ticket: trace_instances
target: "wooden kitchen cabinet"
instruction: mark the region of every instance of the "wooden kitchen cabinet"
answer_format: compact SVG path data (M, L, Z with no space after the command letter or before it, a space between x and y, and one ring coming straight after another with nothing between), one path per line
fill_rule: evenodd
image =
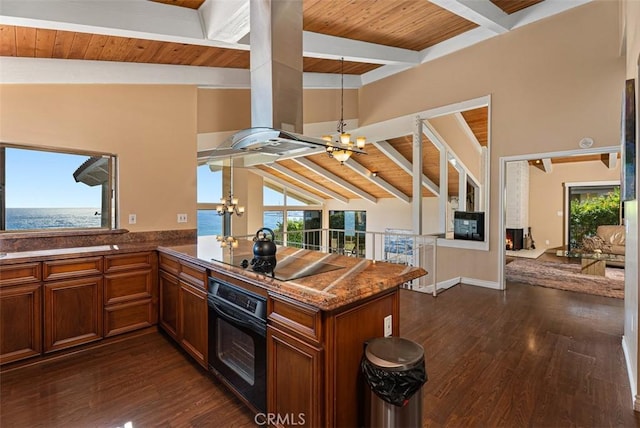
M303 415L305 423L300 426L315 427L324 426L322 381L323 375L323 354L322 349L308 344L276 328L268 326L267 331L267 352L270 357L268 363L268 377L267 408L270 413L282 415Z
M156 324L158 316L157 303L157 253L149 251L138 253L108 255L104 257L104 337L107 337L150 326Z
M102 339L103 335L103 279L102 275L103 257L86 257L85 258L69 259L43 262L44 298L44 352L47 353Z
M178 339L178 312L180 283L177 277L162 270L159 273L159 324L167 334L177 341Z
M41 277L41 264L36 262L4 266L0 266L0 364L2 364L40 355L42 350L42 302L40 281Z
M366 341L384 335L383 319L390 314L393 320L393 335L399 335L399 292L395 289L388 292L333 311L326 312L275 294L269 294L268 309L267 347L269 358L267 378L268 382L268 412L276 414L304 414L305 426L313 427L320 426L334 427L351 426L361 426L362 411L356 398L362 394L362 383L359 376L361 359Z
M208 364L208 338L207 334L208 324L207 287L208 274L205 268L182 261L165 254L160 254L159 259L160 270L159 279L159 324L164 331L175 340L202 366L206 369Z
M322 313L318 310L282 297L269 296L268 305L267 350L268 357L268 380L267 404L268 412L276 414L304 415L304 426L315 427L325 425L323 398L324 372L322 338Z
M208 326L208 317L207 294L205 290L182 281L180 282L179 305L178 340L182 347L202 366L206 369L208 364L207 356L208 352L207 330Z
M102 339L102 276L94 276L85 278L45 283L44 288L44 353L51 352Z

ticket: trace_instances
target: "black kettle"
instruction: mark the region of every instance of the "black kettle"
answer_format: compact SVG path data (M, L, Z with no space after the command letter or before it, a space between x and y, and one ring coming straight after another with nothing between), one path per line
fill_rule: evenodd
M255 258L262 259L275 259L276 252L275 235L271 229L267 228L260 228L256 233L256 235L253 239L254 243L253 248L253 253ZM266 236L269 234L271 235L270 237Z

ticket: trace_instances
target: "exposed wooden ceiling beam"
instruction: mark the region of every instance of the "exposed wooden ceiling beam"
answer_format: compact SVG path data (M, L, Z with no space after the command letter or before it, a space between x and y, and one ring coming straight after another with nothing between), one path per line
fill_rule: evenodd
M301 157L292 159L296 162L304 166L313 172L320 175L349 191L372 203L377 203L377 198L339 177L309 160L303 157Z
M553 164L551 159L549 158L542 158L544 159L539 159L534 161L533 166L534 166L543 171L546 173L551 173L553 169Z
M213 40L218 40L230 43L237 43L248 35L250 31L250 0L228 0L222 1L206 0L198 10L201 16L207 38Z
M343 196L332 190L319 185L315 182L283 166L275 162L270 164L266 164L264 165L275 170L309 187L334 199L344 203L348 203L349 199Z
M364 177L375 184L381 188L404 202L409 203L411 202L411 198L389 183L383 179L374 174L369 170L359 163L353 159L349 157L343 164Z
M334 36L304 31L303 34L303 49L305 56L328 59L338 59L343 58L347 61L363 62L381 64L393 64L416 65L420 63L420 56L419 52L406 49L392 47Z
M430 2L435 4L469 21L473 22L498 34L504 33L510 30L510 25L508 22L509 16L503 11L488 0L430 0Z
M188 8L177 7L150 1L92 1L80 2L71 0L41 1L2 0L1 24L69 31L181 43L218 47L232 47L236 49L249 50L249 45L244 46L206 39L199 11Z
M292 190L311 199L318 202L321 198L317 195L310 192L300 187L270 173L261 169L253 168L250 171L282 186Z
M454 113L454 117L462 130L468 138L470 142L472 142L473 146L476 150L478 154L482 153L482 146L478 140L478 139L469 125L469 124L465 119L461 112Z
M601 161L610 169L615 169L617 165L618 155L618 153L603 153L605 154L601 154Z
M385 141L379 141L371 143L380 151L402 169L410 175L412 175L412 163L410 162L395 149L392 145ZM422 174L421 179L422 185L437 196L439 193L439 186L429 179L426 175Z

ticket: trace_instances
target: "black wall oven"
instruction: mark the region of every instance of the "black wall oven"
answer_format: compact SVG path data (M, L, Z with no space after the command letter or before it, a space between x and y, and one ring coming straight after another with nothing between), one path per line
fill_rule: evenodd
M209 370L216 374L229 386L244 398L259 411L266 412L266 298L215 278L209 278L208 291L208 362Z

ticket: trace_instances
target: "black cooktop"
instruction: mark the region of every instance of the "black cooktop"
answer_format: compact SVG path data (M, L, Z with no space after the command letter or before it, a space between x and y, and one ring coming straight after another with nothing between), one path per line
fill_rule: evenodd
M247 248L247 244L241 244L239 248L232 249L228 247L216 249L213 255L212 260L238 267L249 271L253 271L265 274L279 280L286 281L298 279L344 268L343 266L336 265L321 259L314 261L310 261L306 258L298 257L294 255L283 255L276 252L276 265L275 269L265 268L264 263L256 263L251 248ZM253 268L260 265L258 269Z

